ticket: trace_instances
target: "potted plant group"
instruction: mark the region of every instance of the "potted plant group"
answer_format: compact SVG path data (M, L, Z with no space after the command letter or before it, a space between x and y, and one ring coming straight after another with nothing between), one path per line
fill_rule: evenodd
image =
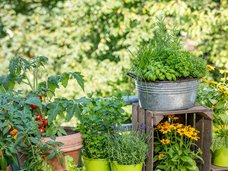
M148 144L146 140L146 136L140 133L133 131L125 131L127 132L118 133L114 135L109 137L106 149L108 154L108 158L111 163L111 171L142 171L143 166L144 162L147 157L148 153L148 148L149 150Z
M224 116L220 116L220 121L219 119L218 124L214 124L214 132L212 144L211 151L212 149L212 156L213 164L217 166L226 167L228 167L228 115L226 114L222 115Z
M165 170L169 171L178 170L193 171L198 171L197 163L203 161L202 156L201 158L202 151L198 148L194 142L199 140L199 131L189 125L190 126L186 126L182 124L175 122L179 118L174 116L169 116L168 121L162 122L157 125L156 129L157 133L155 145L155 152L154 163L156 171Z
M107 153L106 149L108 136L106 135L112 135L125 119L124 111L122 108L124 104L123 101L118 98L106 99L97 99L89 97L89 98L84 99L83 105L83 109L78 128L82 134L83 142L83 155L86 171L110 171L109 163L107 159Z
M77 72L65 72L59 75L51 76L47 76L47 81L43 80L39 81L40 76L44 74L45 68L44 67L48 60L46 57L40 56L30 60L20 57L13 58L10 62L9 67L9 74L0 77L0 90L6 94L10 92L14 92L13 90L16 84L20 84L16 88L21 90L12 94L12 103L19 104L20 110L16 111L11 111L11 115L15 114L18 118L9 118L9 121L13 123L19 131L17 139L21 141L18 150L19 158L21 159L22 169L27 170L57 170L66 169L66 166L70 166L65 161L71 161L69 157L74 159L75 165L77 165L80 151L82 147L82 139L80 133L72 133L72 129L69 133L73 135L67 135L67 133L58 121L57 117L65 118L66 122L70 121L72 117L80 114L80 103L76 100L69 100L65 98L56 98L55 90L61 86L66 87L69 79L75 79L82 89L84 88L84 83L83 76ZM3 110L8 110L4 105Z
M138 93L139 99L139 103L144 109L157 110L175 110L189 108L193 106L196 98L197 92L197 88L199 84L199 78L201 78L205 75L207 71L206 62L204 59L197 57L182 48L180 41L176 35L176 31L168 30L164 20L164 18L159 18L155 28L154 34L154 38L151 40L142 44L138 51L134 56L132 60L132 66L130 72L127 74L132 77L136 80L136 86Z

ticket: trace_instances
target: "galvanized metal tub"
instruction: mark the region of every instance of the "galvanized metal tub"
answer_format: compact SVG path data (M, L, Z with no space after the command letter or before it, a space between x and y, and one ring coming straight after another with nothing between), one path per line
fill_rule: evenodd
M197 79L185 79L187 80L167 81L147 82L139 81L141 80L136 80L136 87L138 92L139 102L140 106L145 109L158 111L173 110L186 109L194 106L195 101L197 96L197 91L200 81Z

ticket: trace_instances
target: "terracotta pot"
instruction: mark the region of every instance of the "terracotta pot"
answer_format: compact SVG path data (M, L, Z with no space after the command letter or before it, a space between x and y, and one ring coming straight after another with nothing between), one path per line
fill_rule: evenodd
M10 166L7 166L5 170L2 170L0 167L0 171L11 171L11 170Z
M9 166L4 170L7 171L11 171L10 166Z
M80 149L82 148L82 144L83 140L82 141L81 134L79 133L75 133L75 134L64 136L56 137L56 141L60 142L64 144L65 145L61 146L61 151L63 151L63 157L62 155L63 161L63 165L60 164L58 158L56 157L51 160L48 161L54 168L55 171L66 171L64 160L64 156L71 156L74 160L76 166L78 165L78 161L80 153ZM46 142L52 139L48 138L43 138L43 142Z
M63 153L62 157L63 161L63 165L61 165L57 157L56 157L51 160L47 160L54 168L55 171L66 171L65 163L64 160L64 156L71 156L74 160L76 166L78 165L78 161L80 153L80 149L84 146L82 145L83 141L80 133L76 133L71 130L69 129L71 128L65 128L66 132L71 135L56 137L56 141L64 144L61 146L61 150ZM20 160L20 164L22 167L25 160L26 160L26 156L23 156L19 151L18 153ZM46 142L51 140L51 138L47 137L48 138L43 138L42 142ZM48 156L47 157L48 159Z

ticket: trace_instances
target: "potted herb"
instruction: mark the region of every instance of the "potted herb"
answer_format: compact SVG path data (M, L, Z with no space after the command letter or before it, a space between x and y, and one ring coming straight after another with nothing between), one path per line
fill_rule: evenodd
M220 116L220 119L218 124L214 124L214 133L213 137L212 146L211 148L212 152L213 164L217 166L226 167L228 167L228 115L226 114Z
M173 31L168 30L166 26L163 18L159 18L156 24L156 28L154 34L154 38L147 42L142 44L137 53L132 60L132 64L131 71L127 74L136 79L136 87L138 91L139 101L140 104L143 108L153 110L174 110L188 108L193 106L196 98L196 94L197 88L199 84L199 78L204 77L207 71L206 61L201 58L196 57L192 54L182 48L180 41L175 34L175 30Z
M118 134L109 137L108 144L106 149L108 153L108 158L111 162L111 170L114 171L142 171L143 164L148 154L148 144L146 143L146 139L143 135L143 134L131 131L129 132L125 132Z
M157 133L155 145L155 155L154 160L155 170L159 171L160 170L165 170L169 171L178 170L193 171L198 171L197 162L204 161L201 157L202 151L198 148L194 142L199 140L199 131L194 128L190 126L186 126L182 124L174 122L179 119L177 117L169 116L169 121L161 122L156 128ZM196 150L193 149L196 147Z
M20 144L19 156L23 164L23 169L28 170L53 170L64 169L66 164L63 156L71 156L75 161L76 166L79 156L80 150L82 147L82 141L80 132L69 135L67 133L58 121L57 117L65 118L65 121L70 121L72 117L80 114L80 108L77 100L69 100L65 98L56 98L55 90L61 86L66 87L69 79L75 79L82 89L84 88L84 81L82 75L78 72L65 72L59 75L51 76L47 76L47 81L43 80L39 81L40 76L46 73L44 67L48 60L46 57L40 56L30 60L20 57L13 58L10 62L9 67L9 74L0 77L0 89L4 92L10 91L12 92L16 84L19 84L16 89L20 89L22 93L19 102L21 108L20 112L16 112L19 118L25 117L27 119L15 121L17 123L24 123L18 129L22 132L19 136L20 140L24 140ZM14 102L16 96L12 96Z
M115 131L121 124L125 118L124 114L124 110L122 109L123 105L123 101L117 98L109 99L102 99L88 98L84 99L83 106L83 111L80 120L79 129L82 134L83 142L83 153L85 166L87 171L110 171L109 164L107 158L107 153L106 149L107 143L107 135L108 133L112 135Z

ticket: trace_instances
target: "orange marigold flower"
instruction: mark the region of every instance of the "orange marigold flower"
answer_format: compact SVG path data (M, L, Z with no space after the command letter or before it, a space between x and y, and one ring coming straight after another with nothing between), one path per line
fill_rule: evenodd
M169 127L162 127L160 130L161 133L166 134L169 132L171 132L171 128Z
M228 91L223 91L224 94L228 94Z
M209 84L215 85L219 84L218 83L214 81L210 81Z
M185 129L181 128L176 131L181 135L185 135L186 131Z
M13 137L15 141L17 139L17 135L13 136Z
M159 141L163 144L169 144L170 142L170 140L168 139L163 139Z
M193 140L197 141L201 138L196 135L192 135L191 138Z
M207 67L209 71L212 71L216 68L214 66L208 65L207 66Z
M218 86L220 90L222 90L223 91L225 87L221 85L219 86Z
M14 130L10 131L10 135L14 135L18 133L19 131L16 129L12 129Z

